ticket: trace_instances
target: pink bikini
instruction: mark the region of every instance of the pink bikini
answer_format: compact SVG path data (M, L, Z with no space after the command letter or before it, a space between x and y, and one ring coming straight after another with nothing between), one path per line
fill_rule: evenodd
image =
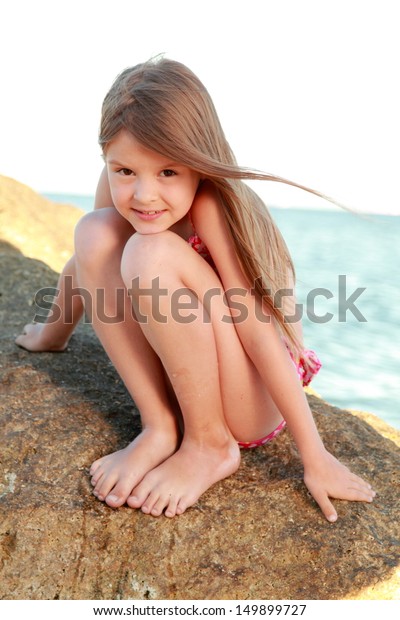
M321 363L314 351L305 348L302 352L302 355L297 363L290 351L290 355L296 368L298 376L303 386L308 386L312 379L319 371L321 367ZM216 270L213 260L209 251L194 229L192 221L193 233L189 238L188 242L195 251L200 255ZM287 425L284 419L273 432L262 438L251 442L238 442L239 448L244 449L255 448L266 444L273 440Z
M200 238L195 231L191 219L190 220L193 230L193 234L189 237L188 242L196 252L202 256L212 267L216 270L214 262L208 249Z
M302 357L300 358L298 363L296 363L290 351L291 357L303 386L307 386L320 369L322 364L313 350L305 349L302 353ZM266 436L252 442L238 442L240 448L245 449L258 447L266 444L275 438L286 426L286 422L284 419L276 429Z

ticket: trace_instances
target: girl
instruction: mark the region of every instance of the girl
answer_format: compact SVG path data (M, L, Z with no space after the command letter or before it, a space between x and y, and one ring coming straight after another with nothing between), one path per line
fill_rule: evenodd
M283 239L260 198L244 183L242 179L266 179L297 185L289 181L239 167L226 140L212 102L204 86L190 70L178 62L164 59L141 64L124 71L116 80L103 102L99 141L107 164L98 186L96 211L83 217L76 229L76 255L67 265L59 284L65 316L75 309L75 317L68 325L52 324L29 326L16 342L30 350L64 349L79 314L79 297L72 306L63 295L66 274L85 291L86 307L98 336L139 409L143 432L126 448L95 461L91 468L93 495L113 508L126 504L153 516L182 514L212 485L235 472L240 464L240 448L266 444L287 424L304 463L304 482L329 522L337 520L337 513L329 498L371 502L375 494L370 485L347 469L326 450L319 435L298 376L307 384L320 365L315 355L304 349L300 324L289 321L294 315L294 268ZM99 291L105 300L100 313Z

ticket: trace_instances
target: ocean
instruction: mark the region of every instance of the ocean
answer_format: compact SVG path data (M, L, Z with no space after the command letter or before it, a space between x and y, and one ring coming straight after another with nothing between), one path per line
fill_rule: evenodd
M375 414L396 428L400 427L400 216L360 215L342 211L307 209L288 209L270 208L271 212L285 239L295 263L297 280L298 313L302 314L305 343L307 347L315 350L322 361L323 367L311 386L327 401L341 408L367 411ZM47 194L45 196L56 202L73 204L88 212L92 209L94 199L90 196Z

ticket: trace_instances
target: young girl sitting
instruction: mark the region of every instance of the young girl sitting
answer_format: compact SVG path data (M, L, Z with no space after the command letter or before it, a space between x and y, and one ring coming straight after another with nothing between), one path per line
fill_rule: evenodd
M329 498L371 502L375 494L370 485L355 475L326 450L316 428L302 385L308 383L320 365L314 353L304 349L300 322L290 322L295 313L294 268L287 248L264 203L242 180L265 179L297 185L281 178L239 167L225 137L209 94L195 75L179 62L164 59L140 64L121 73L104 99L99 139L106 165L99 182L95 211L83 217L76 228L76 252L60 277L58 303L64 312L58 322L27 326L16 343L30 350L63 350L80 315L82 300L75 294L73 302L65 293L66 276L84 291L85 305L97 335L139 409L143 431L126 448L95 461L90 469L94 496L114 508L125 504L151 515L172 517L192 506L210 486L235 472L240 464L240 449L268 443L287 425L304 463L304 482L329 522L337 520L337 513Z

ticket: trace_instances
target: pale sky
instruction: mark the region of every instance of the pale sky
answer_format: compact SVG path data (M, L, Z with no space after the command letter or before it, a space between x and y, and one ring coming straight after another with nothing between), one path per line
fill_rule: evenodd
M185 63L198 75L212 95L227 136L240 164L284 176L322 191L358 210L400 214L399 160L400 122L398 3L390 0L286 0L204 0L195 3L188 0L148 1L22 0L15 2L0 0L1 41L0 174L8 175L40 191L93 195L102 163L97 138L101 101L119 71L160 53ZM322 204L302 192L272 183L257 183L257 189L269 204L281 206Z

